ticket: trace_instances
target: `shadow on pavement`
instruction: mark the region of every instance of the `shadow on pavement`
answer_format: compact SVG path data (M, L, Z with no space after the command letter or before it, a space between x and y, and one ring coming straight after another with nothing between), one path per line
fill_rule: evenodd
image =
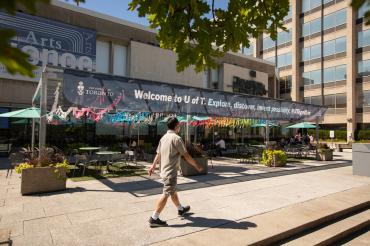
M246 221L239 222L225 219L214 219L202 217L198 217L192 216L195 214L193 213L189 213L188 215L184 217L184 220L187 220L188 222L184 224L181 224L169 225L169 227L177 228L186 227L203 227L207 228L216 227L220 227L223 229L243 229L254 228L258 226L254 223Z

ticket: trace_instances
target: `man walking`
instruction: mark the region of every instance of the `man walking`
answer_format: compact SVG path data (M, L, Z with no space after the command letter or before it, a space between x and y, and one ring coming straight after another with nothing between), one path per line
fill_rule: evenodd
M178 134L180 127L179 122L176 117L170 117L167 122L167 126L169 129L165 135L160 140L157 150L157 154L148 172L149 176L153 173L156 167L156 165L160 160L161 176L164 184L163 195L157 203L155 210L149 220L150 227L168 226L166 222L159 219L159 215L165 206L168 198L170 195L172 201L177 208L179 216L183 216L190 210L190 206L183 207L180 203L176 190L177 180L177 168L180 163L181 156L183 156L188 163L193 166L199 171L202 171L202 167L189 155L180 136Z

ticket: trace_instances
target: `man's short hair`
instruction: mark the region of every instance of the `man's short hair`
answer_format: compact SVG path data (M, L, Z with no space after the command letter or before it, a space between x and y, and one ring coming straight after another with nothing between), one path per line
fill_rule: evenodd
M170 117L167 121L167 126L170 130L174 130L177 125L179 122L177 118L175 117Z

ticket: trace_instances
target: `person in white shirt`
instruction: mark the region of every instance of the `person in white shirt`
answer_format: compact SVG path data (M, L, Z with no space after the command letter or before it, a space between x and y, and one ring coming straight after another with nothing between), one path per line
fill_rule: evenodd
M226 150L226 146L225 142L222 138L218 140L215 145L216 145L218 155L221 156L222 156L222 151L225 150Z

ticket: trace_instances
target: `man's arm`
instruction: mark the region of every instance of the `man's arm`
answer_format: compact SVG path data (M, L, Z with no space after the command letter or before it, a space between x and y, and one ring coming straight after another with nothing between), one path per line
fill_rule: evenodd
M154 159L152 165L148 171L149 176L151 176L153 172L154 172L156 168L156 164L160 161L160 155L158 152Z
M183 155L183 156L186 161L200 172L203 170L203 167L196 162L189 154L190 153L186 152Z

